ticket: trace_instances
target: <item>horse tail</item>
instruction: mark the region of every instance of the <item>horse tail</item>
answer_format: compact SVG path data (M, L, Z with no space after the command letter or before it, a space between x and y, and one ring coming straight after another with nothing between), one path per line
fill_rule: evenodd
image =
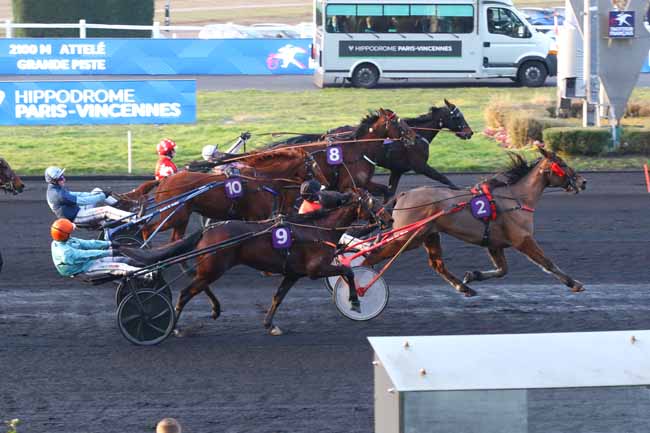
M154 248L149 250L145 249L125 247L120 248L121 253L146 265L150 265L172 257L180 255L189 252L197 245L203 234L203 230L199 230L184 238L161 247Z

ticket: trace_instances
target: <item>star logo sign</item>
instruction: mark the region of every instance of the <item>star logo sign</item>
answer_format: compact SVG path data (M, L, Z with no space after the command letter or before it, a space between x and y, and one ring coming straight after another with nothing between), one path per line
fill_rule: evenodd
M622 12L616 16L615 20L617 21L617 25L620 26L631 26L631 23L628 22L628 19L632 17L632 15L628 13Z

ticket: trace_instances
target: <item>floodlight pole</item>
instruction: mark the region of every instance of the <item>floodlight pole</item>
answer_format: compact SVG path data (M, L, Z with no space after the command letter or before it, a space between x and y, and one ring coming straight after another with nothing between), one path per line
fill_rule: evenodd
M583 105L583 126L600 126L599 103L598 58L597 59L598 45L598 4L597 0L584 0L583 33L583 76L585 87L585 99Z

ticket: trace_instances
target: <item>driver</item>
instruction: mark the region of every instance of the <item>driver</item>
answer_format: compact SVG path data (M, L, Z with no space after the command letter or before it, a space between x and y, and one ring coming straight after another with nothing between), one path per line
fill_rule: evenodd
M63 174L65 170L54 166L50 166L45 171L45 179L48 185L46 198L49 206L55 215L59 218L65 218L77 224L92 225L97 225L106 220L116 220L127 219L134 214L116 208L108 205L97 207L93 207L99 203L110 202L115 203L114 199L110 198L110 194L97 189L92 192L71 192L65 186L66 179Z
M133 261L125 257L115 257L116 252L109 241L95 240L84 240L70 236L77 226L69 220L64 218L59 218L51 226L51 236L53 240L51 244L51 252L53 263L61 276L74 276L80 274L90 277L98 277L104 275L124 276L141 268L132 265ZM153 275L147 274L145 278L151 279Z
M320 182L314 179L310 179L302 183L300 189L301 198L303 200L298 212L300 214L305 214L318 211L324 209L334 208L340 206L348 201L352 197L352 193L341 193L334 191L323 191Z
M228 155L220 151L219 152L217 145L205 145L202 150L202 156L205 161L212 163L218 163Z
M155 179L160 180L165 177L172 175L178 172L177 167L172 160L176 153L176 144L172 139L165 138L158 143L156 149L159 156L155 170Z

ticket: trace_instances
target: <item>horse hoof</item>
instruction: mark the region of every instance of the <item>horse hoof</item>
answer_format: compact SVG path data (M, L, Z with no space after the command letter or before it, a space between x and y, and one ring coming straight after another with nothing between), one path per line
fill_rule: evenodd
M467 271L464 276L463 280L463 284L467 284L475 280L478 280L477 271Z
M357 299L357 301L351 301L351 310L357 312L357 313L361 313L360 303Z
M459 291L466 297L472 297L477 295L477 292L474 290L466 286L459 289Z
M176 337L181 338L185 336L185 334L181 329L177 328L176 327L173 331L173 335Z
M211 315L212 320L215 320L219 318L221 313L221 310L219 309L213 309Z
M271 336L279 336L283 335L283 331L277 326L273 325L269 331L268 331Z
M582 283L575 281L574 280L574 285L569 289L573 292L576 293L584 291L585 289Z

